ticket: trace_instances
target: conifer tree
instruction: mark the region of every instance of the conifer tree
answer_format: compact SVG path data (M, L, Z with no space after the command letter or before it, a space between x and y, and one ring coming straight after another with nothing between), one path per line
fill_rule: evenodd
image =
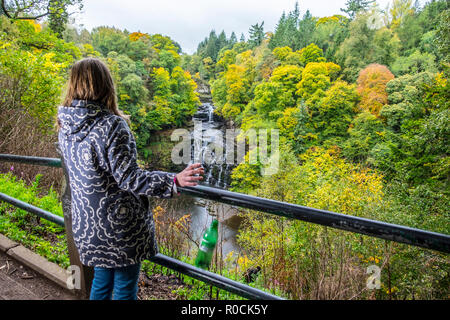
M251 26L249 30L249 44L253 47L259 46L263 40L264 38L264 21L260 24L256 24Z
M376 0L347 0L346 4L346 8L341 8L341 11L348 14L350 18L350 19L354 19L356 15L359 11L367 11L367 10L371 4L372 5L375 1Z

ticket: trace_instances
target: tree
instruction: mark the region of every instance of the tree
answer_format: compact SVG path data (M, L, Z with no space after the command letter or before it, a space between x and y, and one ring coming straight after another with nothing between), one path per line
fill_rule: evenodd
M127 54L127 48L131 40L120 30L116 28L106 27L97 27L92 30L91 35L92 40L92 44L95 50L99 51L103 56L107 56L109 52L113 51L122 54Z
M294 10L286 14L284 11L279 20L274 33L270 40L269 46L272 50L278 47L282 47L287 46L294 50L299 50L305 47L311 43L312 35L314 31L316 22L308 9L302 18L300 18L300 11L298 2L296 2Z
M324 53L324 57L328 60L334 59L335 54L340 45L346 38L348 34L348 19L343 16L332 16L325 19L323 18L319 19L310 40L322 49Z
M394 79L394 76L387 67L379 64L372 64L361 70L361 71L357 80L357 90L360 97L359 109L362 111L366 111L378 116L381 109L388 101L388 96L386 90L386 85L390 80Z
M306 65L302 72L301 81L296 85L297 89L296 94L305 102L308 107L313 106L323 97L340 70L339 66L330 62L311 62Z
M176 66L173 70L171 75L170 84L171 95L169 99L175 126L182 126L196 111L199 104L200 106L200 101L196 92L197 85L189 73L183 70L180 66Z
M448 154L449 150L449 136L450 128L448 120L449 112L449 91L448 78L442 73L435 75L425 72L413 75L406 75L390 81L387 86L389 104L383 107L380 114L390 132L385 148L389 156L386 160L377 153L373 153L372 162L391 176L396 176L414 185L426 184L434 193L441 194L442 190L448 182L448 175L450 170Z
M355 89L355 85L350 85L343 81L336 81L325 93L318 103L310 108L312 112L312 121L321 142L327 139L333 140L337 142L336 138L341 137L345 137L347 134L347 130L352 120L355 113L355 107L358 97Z
M12 114L11 112L20 112L28 114L35 119L36 128L42 130L42 132L50 133L56 113L54 106L58 104L60 94L60 90L64 83L64 79L62 73L69 61L62 63L55 62L55 54L51 52L43 52L34 54L20 48L11 42L8 46L4 41L0 41L0 45L3 49L0 52L0 109L1 113ZM9 136L9 132L5 132L5 139ZM3 128L8 123L4 123L1 127Z
M275 31L270 41L270 48L273 49L276 47L288 46L295 50L301 49L297 43L300 35L298 29L300 17L299 16L300 14L298 2L296 2L294 10L285 15L284 11L275 29Z
M235 32L233 31L231 34L229 41L229 43L231 47L235 45L234 44L238 42L237 39Z
M27 19L35 20L47 17L49 22L49 26L56 34L57 32L59 38L62 38L68 18L70 14L68 10L70 8L80 10L83 8L82 0L44 0L40 1L36 0L23 0L19 1L5 0L0 0L1 9L3 14L10 19L14 20Z
M436 58L433 54L429 53L421 53L418 49L410 55L406 57L403 56L396 59L392 66L392 72L398 76L408 74L413 74L422 72L426 71L433 72L437 72L437 67L435 62Z
M348 14L351 20L352 19L353 20L358 12L363 11L367 11L370 6L371 5L376 1L374 0L347 0L346 4L346 8L339 9L343 12Z
M325 62L326 60L323 56L323 50L313 43L310 44L299 51L300 59L301 64L304 66L311 62Z
M385 12L385 24L393 30L395 30L402 24L406 17L414 15L415 11L413 4L413 0L392 0L392 6L389 4Z
M206 45L205 49L204 58L209 57L214 61L216 61L219 50L219 40L216 34L215 30L212 30L209 35Z
M343 148L343 154L348 158L354 161L361 162L361 163L365 161L373 147L378 143L382 142L385 135L385 127L381 119L369 112L363 111L354 118L348 130L349 137L345 142Z
M223 48L227 46L228 44L227 38L224 30L219 34L217 44L218 42L218 52Z
M274 68L272 75L267 82L262 82L255 87L254 98L251 102L258 113L258 115L267 120L268 119L275 121L282 115L286 108L295 107L297 103L296 86L301 79L302 71L298 66L292 65L285 65Z
M349 24L349 35L341 44L336 53L336 61L343 69L343 73L347 81L352 82L356 80L361 69L370 64L375 63L389 65L394 62L398 55L399 49L399 40L395 33L386 28L382 28L377 30L368 27L368 20L372 14L360 14Z
M386 83L385 89L387 93L388 103L384 105L380 111L380 115L389 129L395 133L401 132L408 122L413 122L424 117L426 109L424 107L424 89L427 85L430 86L432 82L432 74L425 72L412 75L405 75L394 79Z
M308 9L299 22L298 27L298 35L297 33L298 41L296 42L296 46L297 50L305 47L311 43L312 41L312 36L314 32L316 25L316 18L314 18L311 14L309 10Z
M286 30L286 23L287 25L286 19L286 15L284 11L278 22L275 28L275 31L272 37L271 37L269 45L271 49L275 49L275 48L279 47L290 46L285 42L286 36L285 37Z
M259 46L262 42L264 38L264 21L260 24L256 24L251 26L249 30L249 43L251 47L254 47Z
M439 17L440 17L435 40L439 51L443 57L444 62L449 62L450 58L450 8L441 13Z

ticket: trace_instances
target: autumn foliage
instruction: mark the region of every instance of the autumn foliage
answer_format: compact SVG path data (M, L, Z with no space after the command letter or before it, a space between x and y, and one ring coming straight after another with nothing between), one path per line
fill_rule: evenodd
M387 104L388 100L388 95L386 91L386 85L390 80L394 79L394 75L392 73L386 66L378 64L370 64L360 72L357 81L357 91L361 99L358 105L359 111L368 111L377 116L379 115L380 110L383 105Z

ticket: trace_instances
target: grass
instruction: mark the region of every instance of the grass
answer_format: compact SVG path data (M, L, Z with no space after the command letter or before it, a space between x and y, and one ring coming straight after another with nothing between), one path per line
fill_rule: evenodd
M18 242L42 256L66 269L70 265L65 238L65 232L64 228L60 226L4 202L0 202L0 232L12 240ZM47 195L40 197L39 195L42 191L39 187L39 182L42 175L37 175L33 183L29 186L22 180L18 179L11 171L5 174L0 174L0 192L45 210L62 217L63 215L61 204L58 198L58 194L51 187L48 191Z

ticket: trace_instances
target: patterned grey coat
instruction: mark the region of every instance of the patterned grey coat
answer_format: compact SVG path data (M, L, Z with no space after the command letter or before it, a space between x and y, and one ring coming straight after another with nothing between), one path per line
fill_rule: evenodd
M73 100L71 107L58 107L58 120L61 127L58 137L60 147L69 176L72 200L72 222L74 241L79 252L81 261L84 265L98 267L122 267L138 263L155 255L158 251L155 235L154 222L148 199L149 196L167 198L172 196L175 173L151 172L140 169L136 162L136 143L127 123L120 117L114 115L93 102Z

